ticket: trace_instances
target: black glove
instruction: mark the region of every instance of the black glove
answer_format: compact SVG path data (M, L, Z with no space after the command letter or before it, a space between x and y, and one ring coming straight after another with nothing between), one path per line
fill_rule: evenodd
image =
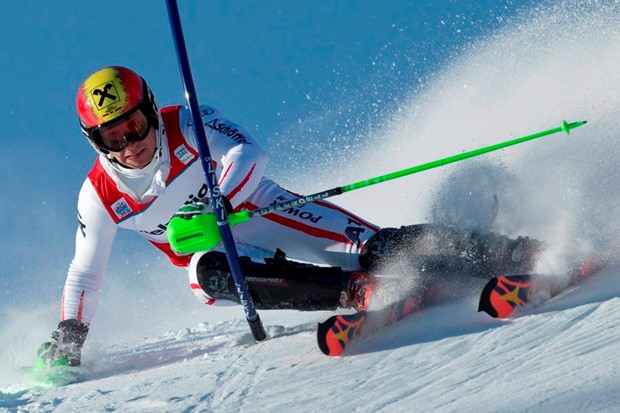
M81 362L81 351L89 329L87 325L75 319L70 319L59 322L58 329L52 332L50 341L42 344L37 352L38 358L44 360L45 364L49 366L57 366L62 365L75 366L79 366Z

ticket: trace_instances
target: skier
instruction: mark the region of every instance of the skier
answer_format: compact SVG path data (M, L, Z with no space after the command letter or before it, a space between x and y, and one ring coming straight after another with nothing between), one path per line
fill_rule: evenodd
M170 247L165 231L168 222L183 205L193 205L209 209L202 201L208 194L189 111L183 106L171 106L159 109L152 91L142 77L126 67L110 66L93 73L79 86L76 103L81 129L99 155L79 192L75 255L69 267L62 297L60 322L51 339L39 348L39 357L48 365L80 366L81 352L98 300L110 251L118 228L136 231L164 253L174 265L188 268L190 287L200 301L209 305L228 300L238 301L224 254L216 250L190 254L179 254ZM493 276L497 271L524 272L531 270L538 242L525 238L512 239L492 233L463 232L453 228L428 224L383 229L329 202L319 201L285 211L272 213L234 227L232 231L236 242L277 253L260 264L242 256L241 266L257 308L292 308L300 310L334 309L338 306L366 310L376 279L371 274L401 259L420 267L433 261L433 268L439 270L453 259L474 275ZM201 114L218 182L228 212L258 208L299 198L263 175L268 158L249 132L212 107L203 105ZM295 259L325 265L320 267L286 259L284 253Z

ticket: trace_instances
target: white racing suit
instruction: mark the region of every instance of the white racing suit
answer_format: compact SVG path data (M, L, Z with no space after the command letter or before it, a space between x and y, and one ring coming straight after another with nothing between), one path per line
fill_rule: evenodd
M79 226L76 233L76 248L75 255L70 265L61 303L61 320L75 319L88 325L94 314L115 235L118 227L136 231L168 256L175 265L188 267L191 289L201 301L208 304L215 304L215 299L207 295L197 283L195 266L199 256L177 254L171 249L165 234L167 223L182 205L207 196L208 192L195 138L189 111L181 106L163 108L159 134L161 152L156 165L146 166L147 174L113 165L104 155L100 155L84 183L79 194L78 209ZM353 270L360 268L358 256L364 243L380 228L328 202L319 201L253 219L232 228L234 239L238 242L270 251L281 249L291 258ZM212 107L201 105L201 113L221 193L229 200L234 210L260 208L299 197L285 190L263 176L268 157L246 130L230 121Z

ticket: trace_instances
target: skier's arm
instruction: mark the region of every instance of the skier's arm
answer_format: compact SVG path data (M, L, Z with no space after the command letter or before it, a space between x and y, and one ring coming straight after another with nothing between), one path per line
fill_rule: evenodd
M212 158L219 163L217 167L220 190L225 198L229 201L234 209L244 202L254 191L258 185L266 167L268 159L266 154L247 130L231 121L212 107L206 106L201 106L202 117ZM185 109L185 115L181 117L181 128L183 132L190 140L194 140L194 134L184 117L190 116Z
M99 295L103 282L105 268L108 261L117 226L112 220L100 202L88 179L80 192L78 204L78 215L79 225L76 232L75 255L70 265L65 285L61 307L61 320L75 319L86 324L89 324L98 303Z
M36 366L43 368L39 363L49 367L66 365L73 366L79 366L81 362L81 350L89 329L89 325L98 302L99 294L103 281L105 267L107 263L116 231L116 226L101 204L89 180L86 180L80 192L78 203L78 216L79 224L76 234L76 249L74 258L70 265L61 302L61 320L57 329L52 332L50 340L42 344L37 352L38 358Z

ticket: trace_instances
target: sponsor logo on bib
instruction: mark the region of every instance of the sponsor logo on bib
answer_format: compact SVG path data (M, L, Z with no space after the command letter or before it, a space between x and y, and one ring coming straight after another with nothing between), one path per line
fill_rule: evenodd
M184 144L182 144L174 150L175 155L182 163L186 165L192 160L193 160L194 156L187 148Z
M118 218L123 218L131 214L132 213L132 209L131 208L123 197L118 200L112 204L112 209Z

